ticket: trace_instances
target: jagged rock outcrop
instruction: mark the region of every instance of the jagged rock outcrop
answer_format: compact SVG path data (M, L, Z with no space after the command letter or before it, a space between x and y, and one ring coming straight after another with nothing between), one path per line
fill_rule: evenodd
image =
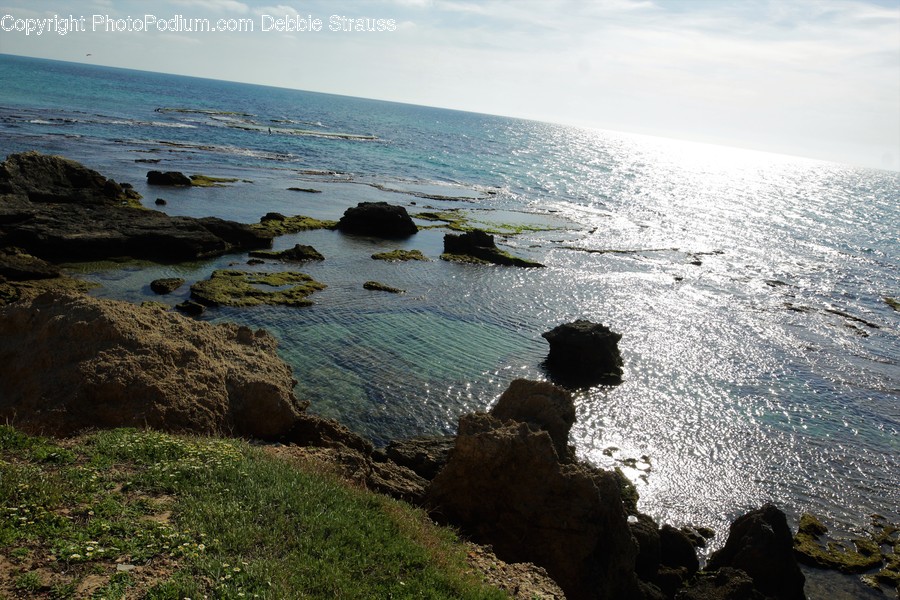
M403 440L396 440L389 443L383 452L387 458L402 466L407 467L421 477L429 481L437 475L444 466L455 443L455 438L451 436L422 436Z
M533 562L545 568L570 598L615 598L624 600L643 597L634 571L637 550L629 529L616 475L581 464L561 463L552 435L532 424L501 419L489 414L477 413L461 417L455 445L446 464L433 481L428 491L428 502L436 516L454 523L482 543L490 543L502 560Z
M276 341L270 334L231 324L211 325L156 308L53 292L0 308L0 418L26 431L43 434L68 435L85 428L130 426L209 434L227 433L273 439L287 432L306 406L293 395L294 381L289 367L275 354Z
M574 461L574 453L568 443L569 432L576 419L574 400L568 392L550 383L519 379L513 381L500 397L489 414L503 421L512 420L529 424L535 429L547 431L553 441L554 446L560 461Z
M404 207L389 204L385 202L363 202L354 207L348 208L337 224L337 229L345 233L371 236L385 238L405 238L418 232L418 228Z
M750 576L756 589L764 596L778 600L805 600L804 585L805 579L794 556L792 536L784 513L772 504L767 504L738 518L731 524L728 538L724 547L711 555L706 570L714 571L727 567L742 570Z
M17 247L34 256L48 261L73 261L123 257L169 261L188 260L215 256L240 249L263 248L271 246L272 234L246 225L214 218L171 217L163 213L141 208L135 192L69 159L32 152L9 155L0 166L0 247Z
M543 267L543 264L514 256L497 248L493 236L479 229L475 229L461 234L444 234L444 252L441 259L453 262L492 264L523 267Z
M548 341L550 348L545 366L552 377L561 383L579 385L584 385L602 382L614 383L620 381L622 374L622 359L617 345L622 335L611 331L607 326L580 319L573 322L560 325L541 335Z

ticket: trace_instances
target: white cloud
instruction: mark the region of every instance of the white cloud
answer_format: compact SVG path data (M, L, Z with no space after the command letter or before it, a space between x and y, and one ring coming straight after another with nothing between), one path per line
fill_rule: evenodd
M197 7L207 10L220 12L241 13L246 13L250 11L249 6L236 0L169 0L169 2L175 5L179 5Z

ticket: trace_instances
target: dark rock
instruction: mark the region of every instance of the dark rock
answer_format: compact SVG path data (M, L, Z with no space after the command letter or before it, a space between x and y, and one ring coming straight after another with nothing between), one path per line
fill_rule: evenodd
M18 248L0 248L0 275L9 281L19 281L55 278L61 274L58 268L40 259L30 255Z
M345 233L374 236L384 238L403 238L417 233L418 229L404 207L392 205L385 202L363 202L354 207L348 208L338 223L337 229Z
M562 462L574 460L574 453L570 451L568 440L570 430L576 419L574 401L568 392L550 383L519 379L512 382L490 411L491 415L502 420L510 420L530 424L537 430L547 431L553 441L557 454Z
M457 440L446 465L434 479L429 489L428 500L435 516L456 524L478 541L491 544L499 558L509 562L532 562L545 568L570 599L591 598L614 598L624 600L642 597L634 571L637 550L628 527L616 478L611 473L575 464L560 464L552 437L545 431L536 431L524 423L504 422L488 414L478 413L460 418Z
M363 284L363 288L372 291L381 291L390 293L399 294L403 293L406 291L401 289L392 287L380 282L374 281L368 281Z
M683 567L687 569L689 576L693 576L699 569L699 562L693 545L690 540L684 533L667 524L662 526L659 532L660 546L660 564L670 567Z
M366 482L368 488L415 505L420 505L424 503L428 481L409 469L390 461L381 462L369 461L370 469Z
M249 256L259 258L274 259L293 262L302 262L316 260L324 260L324 256L313 247L308 245L296 244L294 247L281 251L258 250L249 252Z
M695 548L706 548L708 540L715 536L715 531L705 527L683 526L680 530L688 539Z
M661 552L659 526L652 518L646 515L637 515L636 519L629 523L631 533L637 543L638 549L635 566L635 572L642 581L652 582L656 580L659 571Z
M165 199L161 198L157 198L154 203L158 206L163 206L167 204L167 202Z
M455 438L450 436L438 436L434 437L419 437L403 440L391 441L385 449L386 457L398 464L410 469L421 477L430 481L437 475L447 462L449 454L455 443Z
M149 185L168 186L192 186L191 179L180 172L175 171L163 172L153 170L147 173L147 182Z
M290 191L294 191L308 193L321 193L321 190L310 188L289 187L288 190Z
M727 541L722 549L712 554L707 565L707 571L713 571L727 566L744 571L751 577L757 590L764 595L779 600L805 600L804 585L805 579L794 556L792 538L784 513L773 505L767 504L740 517L731 524Z
M74 161L57 156L46 155L32 151L18 154L11 154L0 166L0 194L22 195L31 203L72 203L119 205L140 197L133 189L125 190L114 182Z
M550 348L545 364L548 371L554 378L563 383L585 384L620 381L622 373L622 359L617 345L621 335L600 324L584 320L577 321L560 325L541 335L548 341Z
M246 265L253 266L258 265L265 264L265 261L260 259L250 259L246 261Z
M175 306L176 309L189 316L199 316L203 314L206 308L205 306L197 302L191 300L187 300Z
M305 446L340 448L347 448L361 453L366 456L370 455L374 449L370 442L334 420L320 418L303 412L293 423L290 429L283 437L285 442Z
M544 267L540 263L517 257L498 249L494 241L494 236L477 229L461 234L445 234L444 239L444 253L441 258L448 261L463 262L488 263L508 266L531 267Z
M33 256L52 261L82 261L121 257L167 261L178 261L212 257L236 250L271 246L272 234L245 225L217 219L195 219L188 217L170 217L160 212L134 207L129 197L134 191L111 185L101 175L67 159L31 153L9 156L0 167L0 188L10 193L0 196L0 237L2 245L20 247Z
M150 286L151 290L158 294L162 295L172 293L184 284L186 280L179 278L164 278L151 281Z
M741 570L728 567L723 567L717 571L703 574L687 588L679 592L676 597L677 600L767 600L765 596L755 590L753 580L748 574Z

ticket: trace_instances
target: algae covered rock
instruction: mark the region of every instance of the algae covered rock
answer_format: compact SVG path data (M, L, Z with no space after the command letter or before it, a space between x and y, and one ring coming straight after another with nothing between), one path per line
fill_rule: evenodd
M460 234L445 234L444 239L444 252L440 259L455 262L482 264L495 264L508 266L529 267L544 267L541 263L514 256L498 249L494 241L494 236L477 229Z
M68 435L90 427L150 427L167 431L209 434L232 434L271 439L286 433L307 405L293 395L294 381L289 367L276 355L276 340L268 333L232 324L211 325L154 306L142 307L130 303L98 299L79 294L47 293L0 308L0 419L26 431L40 434Z
M275 212L269 212L261 218L259 223L250 226L258 231L263 231L275 236L279 236L311 230L324 229L333 229L337 226L337 221L323 220L301 215L288 216Z
M380 291L389 293L400 294L406 292L404 290L390 286L380 282L374 281L368 281L363 284L363 288L372 291Z
M265 304L301 307L313 304L308 298L313 292L325 289L325 285L316 281L308 275L295 272L264 273L226 270L218 270L212 273L210 279L198 282L191 286L191 298L205 306L224 306L247 307Z
M324 260L324 256L313 247L308 245L296 244L294 247L280 251L276 251L258 250L249 252L249 256L257 258L263 258L294 262L319 261Z
M430 261L420 250L405 250L399 249L394 251L373 254L371 258L376 260L389 261L408 261L412 260L419 261Z
M817 518L813 514L806 513L801 516L797 534L794 538L794 549L798 560L805 564L821 568L833 569L849 573L862 573L880 566L883 562L879 544L874 541L860 538L852 540L854 548L850 548L848 544L824 539L829 529Z

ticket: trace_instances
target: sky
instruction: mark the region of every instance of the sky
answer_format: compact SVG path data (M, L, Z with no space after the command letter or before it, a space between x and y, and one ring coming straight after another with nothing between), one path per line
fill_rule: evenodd
M204 77L411 103L742 147L900 171L900 0L269 0L0 0L0 53L12 54ZM209 20L211 27L252 26L253 31L179 31L176 18ZM332 31L333 17L365 20L384 31ZM310 18L321 20L321 31L278 31L274 20L309 23ZM55 31L25 33L26 20L54 18ZM83 29L60 35L64 18L77 18ZM142 25L124 23L125 31L109 31L130 17ZM173 23L175 31L159 31Z

